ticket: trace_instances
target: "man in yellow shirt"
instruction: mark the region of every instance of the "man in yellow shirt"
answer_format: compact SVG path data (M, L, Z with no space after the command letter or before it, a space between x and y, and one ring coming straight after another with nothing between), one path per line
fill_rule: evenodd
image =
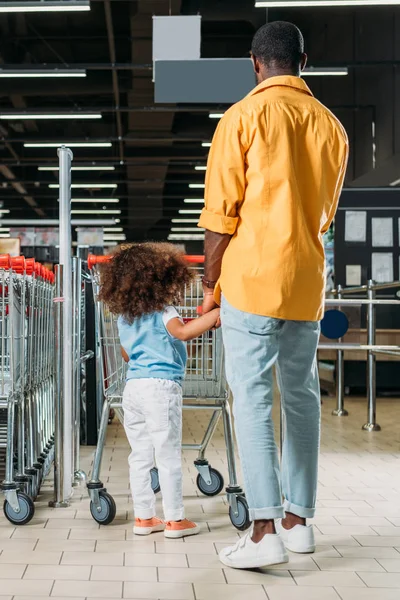
M348 156L347 136L342 126L329 110L316 100L300 75L306 64L303 37L298 28L287 22L271 22L257 31L252 44L252 58L259 85L243 100L228 110L220 122L212 142L207 169L205 205L198 225L206 229L205 241L204 312L221 303L222 331L225 345L227 378L234 397L235 424L247 498L254 527L251 534L234 546L223 550L219 557L225 565L238 568L255 568L288 561L287 549L297 552L313 552L315 548L313 529L305 522L315 514L320 430L320 395L316 355L324 304L325 268L323 236L333 221L344 179ZM274 366L276 367L284 414L285 430L282 464L280 469L271 416Z

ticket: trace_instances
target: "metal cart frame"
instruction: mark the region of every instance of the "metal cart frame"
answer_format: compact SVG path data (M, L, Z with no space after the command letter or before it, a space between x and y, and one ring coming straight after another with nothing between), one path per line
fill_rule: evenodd
M248 506L242 489L237 480L231 413L227 386L224 374L223 348L221 330L207 333L188 344L188 363L186 379L183 385L184 410L207 410L213 412L201 443L195 444L184 444L183 449L198 451L198 457L194 462L198 474L196 483L199 490L207 496L214 496L220 493L224 486L223 476L208 463L206 453L222 414L229 478L229 483L226 489L230 518L233 525L240 530L246 530L250 524ZM100 372L103 376L104 401L91 479L86 483L91 501L91 514L96 521L104 525L110 523L115 518L116 510L115 502L104 486L100 478L101 464L110 410L114 408L119 419L123 421L122 396L125 380L126 366L121 356L116 317L98 300L99 284L99 264L111 260L108 256L98 257L91 255L88 259L88 266L91 273L95 303L96 329ZM197 277L186 290L180 308L183 319L195 318L202 295L200 277ZM157 470L155 466L151 472L153 490L156 494L160 490ZM202 264L204 257L186 257L194 265Z

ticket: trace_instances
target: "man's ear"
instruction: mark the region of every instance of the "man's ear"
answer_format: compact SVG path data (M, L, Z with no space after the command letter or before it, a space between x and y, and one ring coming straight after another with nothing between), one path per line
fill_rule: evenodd
M251 59L253 63L254 72L257 74L260 72L260 65L258 60L252 53L251 55Z
M308 58L307 54L305 53L303 53L301 58L300 69L302 71L304 70L307 64Z

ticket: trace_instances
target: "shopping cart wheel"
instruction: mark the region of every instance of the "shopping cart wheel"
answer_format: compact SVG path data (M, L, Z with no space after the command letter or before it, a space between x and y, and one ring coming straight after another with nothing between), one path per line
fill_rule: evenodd
M222 490L224 486L224 480L222 474L214 468L210 467L209 466L209 470L211 482L207 483L199 473L197 477L196 484L198 488L204 495L209 496L215 496L219 494Z
M155 467L153 467L150 472L151 476L151 486L154 493L155 494L159 493L161 488L160 487L158 469Z
M4 502L3 510L6 517L10 522L16 525L24 525L30 522L33 516L34 516L35 508L33 500L26 494L22 492L17 492L17 496L20 508L20 512L17 512L12 508L7 499Z
M116 515L116 506L115 502L113 498L110 494L103 490L99 492L99 497L101 509L99 512L92 500L90 504L90 508L91 514L95 521L102 525L106 525L111 523L114 519Z
M236 516L234 509L230 505L229 511L229 515L231 522L235 528L241 531L247 530L250 526L251 522L249 516L249 510L248 506L247 501L244 496L237 496L236 498L238 513Z

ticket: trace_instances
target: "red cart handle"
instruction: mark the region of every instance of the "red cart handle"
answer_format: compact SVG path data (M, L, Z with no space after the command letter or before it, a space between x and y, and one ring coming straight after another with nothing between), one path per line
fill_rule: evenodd
M35 262L36 262L34 258L27 258L25 262L25 267L26 273L27 275L31 275L34 273L35 267Z
M105 263L111 261L111 256L107 255L97 255L89 254L87 259L88 267L91 271L96 264Z
M205 262L205 258L204 255L186 255L185 257L186 261L192 264L202 264Z
M20 256L16 257L12 257L10 261L11 267L13 271L19 274L23 274L25 271L25 257L23 256Z
M10 255L8 254L0 254L0 269L9 269L10 267Z
M96 264L106 263L112 260L112 256L108 255L102 255L96 256L98 255L89 254L87 260L88 267L91 271ZM204 263L205 257L202 255L186 255L185 258L188 263L195 264L200 264Z

